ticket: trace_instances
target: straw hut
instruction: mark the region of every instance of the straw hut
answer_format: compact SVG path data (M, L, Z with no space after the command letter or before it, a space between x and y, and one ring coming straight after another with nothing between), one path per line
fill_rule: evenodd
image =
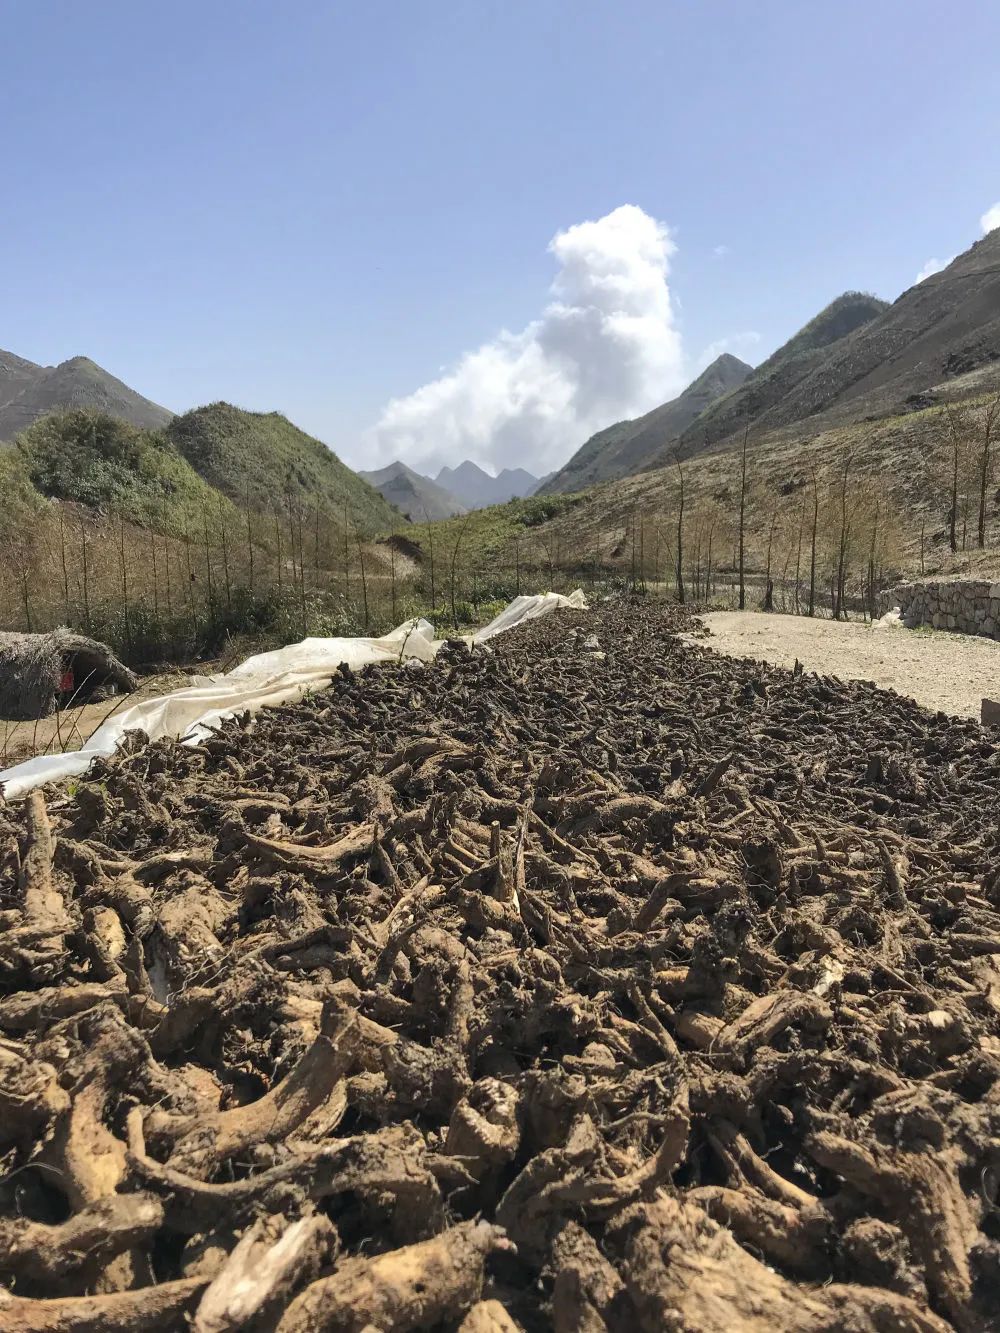
M62 704L87 702L98 690L132 692L137 686L136 678L105 645L64 628L45 633L0 632L0 719L30 720L49 715Z

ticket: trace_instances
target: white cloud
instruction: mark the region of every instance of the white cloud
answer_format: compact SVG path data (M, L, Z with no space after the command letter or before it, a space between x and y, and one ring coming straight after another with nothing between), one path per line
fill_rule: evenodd
M713 249L713 253L715 256L720 258L725 257L732 253L731 247L726 244L718 244Z
M984 235L999 227L1000 227L1000 201L991 207L981 216L980 221L981 228Z
M723 337L712 342L703 349L695 362L695 373L699 374L721 355L727 352L744 360L749 360L751 351L761 342L760 332L753 330L746 330Z
M462 357L454 367L406 397L390 400L365 442L365 467L373 468L398 457L424 470L469 458L494 468L523 465L538 475L558 465L593 432L620 418L636 416L676 395L685 383L682 346L667 278L675 246L668 228L635 205L622 205L598 220L581 222L557 234L547 247L560 266L542 314L519 332L502 331L493 340Z
M949 265L956 256L952 256L944 260L933 258L928 259L917 274L914 281L917 285L930 276L941 271Z

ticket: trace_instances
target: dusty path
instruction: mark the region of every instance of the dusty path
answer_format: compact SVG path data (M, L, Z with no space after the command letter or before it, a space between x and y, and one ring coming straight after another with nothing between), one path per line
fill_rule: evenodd
M916 700L920 705L956 716L979 718L982 697L1000 698L1000 642L949 633L872 627L866 625L756 612L712 612L701 617L711 636L705 645L729 657L750 657L791 668L798 659L807 671L848 679L864 679Z
M0 770L37 754L67 752L79 749L106 719L116 712L141 701L169 691L182 688L190 682L190 675L178 670L142 678L137 690L130 695L120 695L108 700L66 709L37 720L16 721L0 718ZM206 673L215 668L208 664L204 669Z

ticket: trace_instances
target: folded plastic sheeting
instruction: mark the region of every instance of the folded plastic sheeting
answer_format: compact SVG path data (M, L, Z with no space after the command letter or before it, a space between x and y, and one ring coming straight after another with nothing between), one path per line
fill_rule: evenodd
M230 672L210 677L193 677L189 686L159 697L143 700L110 716L78 752L37 756L0 773L0 789L7 800L15 799L39 784L84 774L95 758L113 754L129 731L140 730L151 739L174 737L194 745L224 718L301 699L309 691L327 684L343 663L355 670L371 662L400 661L409 657L431 662L443 641L433 639L433 626L424 619L409 621L382 638L312 638L249 658ZM583 594L579 589L569 597L553 593L517 597L490 624L467 638L474 644L481 643L525 621L544 615L559 607L587 608Z

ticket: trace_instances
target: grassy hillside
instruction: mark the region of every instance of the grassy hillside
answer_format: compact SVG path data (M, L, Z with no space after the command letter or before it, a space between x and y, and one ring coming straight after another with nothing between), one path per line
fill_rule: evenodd
M117 418L95 411L79 409L46 415L20 435L12 452L20 460L25 478L40 496L79 503L95 510L114 513L139 526L175 534L204 525L206 511L211 513L214 526L222 513L228 520L235 512L231 503L200 477L165 434L137 428Z
M239 505L249 504L254 510L265 511L291 500L313 509L317 504L342 525L345 513L349 524L369 533L389 529L400 516L374 488L345 466L327 446L302 431L278 413L254 413L220 402L175 417L167 429L168 438L199 475Z

